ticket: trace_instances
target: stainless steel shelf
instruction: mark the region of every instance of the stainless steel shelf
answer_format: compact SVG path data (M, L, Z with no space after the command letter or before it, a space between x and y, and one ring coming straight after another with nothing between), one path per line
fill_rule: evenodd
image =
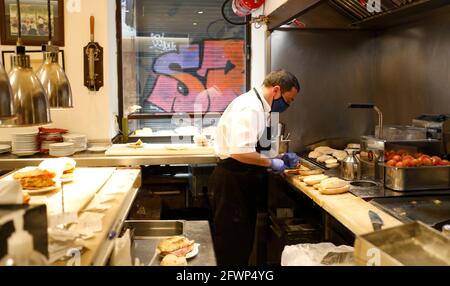
M71 156L77 163L77 167L110 167L152 165L186 164L212 164L217 163L218 157L211 155L194 155L172 156L108 156L101 154L90 152L82 152ZM44 160L52 157L42 154L29 157L20 157L10 154L0 155L0 170L11 170L21 168L28 166L37 166Z

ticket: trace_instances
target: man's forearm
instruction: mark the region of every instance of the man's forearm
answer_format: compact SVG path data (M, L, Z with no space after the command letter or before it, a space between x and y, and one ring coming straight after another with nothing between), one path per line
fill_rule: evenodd
M232 154L231 157L236 160L242 163L266 167L270 167L271 165L271 160L265 156L259 153L255 152L251 153L239 154Z

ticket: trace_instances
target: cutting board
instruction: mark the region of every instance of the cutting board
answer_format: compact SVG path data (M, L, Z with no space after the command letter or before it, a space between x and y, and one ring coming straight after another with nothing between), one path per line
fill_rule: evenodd
M141 148L134 148L128 147L128 144L115 144L106 151L105 155L110 156L168 156L191 155L214 155L214 151L212 147L204 147L198 146L194 144L146 144Z

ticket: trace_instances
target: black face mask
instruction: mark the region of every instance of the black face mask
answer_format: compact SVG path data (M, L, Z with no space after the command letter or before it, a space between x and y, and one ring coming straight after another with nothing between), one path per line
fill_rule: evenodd
M285 111L289 106L289 105L285 100L283 96L280 97L280 98L273 100L272 106L271 109L272 112L278 112L280 113Z

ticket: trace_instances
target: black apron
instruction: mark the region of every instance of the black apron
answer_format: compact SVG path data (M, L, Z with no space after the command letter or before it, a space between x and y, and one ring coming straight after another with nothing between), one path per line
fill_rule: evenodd
M216 257L218 265L225 266L248 265L248 261L252 251L255 232L257 209L266 202L267 168L260 166L245 164L231 158L219 161L210 178L208 192L212 214L212 230ZM270 150L270 146L261 146L258 139L256 149L258 153L264 150ZM270 127L266 126L263 136L270 139L271 132ZM262 105L264 111L264 105L260 96L255 88L255 92Z

